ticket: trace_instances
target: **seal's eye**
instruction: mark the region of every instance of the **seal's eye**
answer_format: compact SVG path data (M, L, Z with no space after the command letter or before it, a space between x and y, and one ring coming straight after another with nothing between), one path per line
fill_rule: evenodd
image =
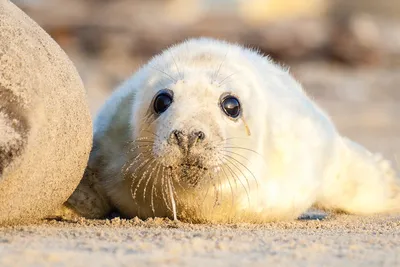
M172 95L168 92L167 91L163 91L157 95L154 101L154 111L158 114L165 112L172 103L173 101Z
M240 115L241 111L240 103L238 99L235 96L229 95L225 97L224 97L221 102L221 107L225 113L225 114L229 116L229 117L236 118Z

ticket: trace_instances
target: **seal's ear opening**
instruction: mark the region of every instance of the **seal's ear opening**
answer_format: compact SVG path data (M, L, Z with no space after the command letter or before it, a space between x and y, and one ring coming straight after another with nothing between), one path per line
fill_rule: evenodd
M2 179L5 169L11 165L22 155L27 142L29 131L27 116L26 112L23 108L18 98L9 90L0 85L0 182Z

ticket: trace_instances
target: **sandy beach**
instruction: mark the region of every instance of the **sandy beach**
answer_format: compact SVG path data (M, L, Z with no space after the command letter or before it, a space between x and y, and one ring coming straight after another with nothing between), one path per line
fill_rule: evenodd
M85 220L70 222L49 221L36 226L18 226L1 229L0 246L0 266L152 266L327 266L398 266L400 262L400 216L361 217L345 215L336 215L320 220L321 216L313 214L308 218L292 222L271 223L263 225L231 225L227 226L215 225L192 225L157 219L144 222L137 220L122 220L118 218L111 220L95 221Z

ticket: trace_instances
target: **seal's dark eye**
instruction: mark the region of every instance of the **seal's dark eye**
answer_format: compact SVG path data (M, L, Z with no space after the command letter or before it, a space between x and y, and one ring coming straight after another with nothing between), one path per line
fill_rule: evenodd
M157 95L154 101L154 111L158 114L165 112L172 103L173 102L172 95L167 92L161 92L161 93Z
M221 106L226 115L230 116L228 117L236 118L240 115L241 109L239 100L234 96L231 95L224 97L221 103Z

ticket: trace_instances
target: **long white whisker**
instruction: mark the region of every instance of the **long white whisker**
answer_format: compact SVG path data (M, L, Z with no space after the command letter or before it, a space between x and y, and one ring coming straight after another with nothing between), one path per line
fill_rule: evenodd
M148 156L149 151L144 151L146 152L142 152L138 153L134 159L125 163L122 169L123 169L123 173L125 174L131 171L129 170L137 163L138 163L140 158L146 156ZM129 164L127 163L129 162Z
M148 178L145 184L145 186L143 192L143 199L144 203L146 199L146 195L147 187L151 179L153 178L153 182L154 180L153 174L156 169L158 165L158 163L154 160L147 168L145 172L141 175L145 176L148 172ZM152 170L149 173L148 169L152 167L150 166L153 166ZM155 163L155 166L152 165Z
M240 183L245 191L247 196L249 205L250 205L250 198L249 193L246 187L243 183L242 181L236 173L236 172L228 165L233 163L228 162L223 166L226 166L231 174L234 176L236 176L236 178Z
M250 185L246 175L243 172L238 166L231 161L230 160L227 156L227 155L222 156L224 157L224 159L237 169L242 175L244 178L248 187L249 192L251 189L250 190Z
M157 164L158 168L157 166L157 171L155 177L154 176L153 181L151 189L151 207L153 214L154 217L155 215L154 198L154 194L155 184L158 178L160 170L162 169L160 168L163 168L161 164Z
M233 157L228 155L224 154L224 156L229 158L233 160L239 164L247 170L253 178L256 183L257 188L259 187L257 178L255 176L249 169L248 167ZM246 178L247 184L248 182ZM249 189L250 191L250 188Z
M143 130L143 131L151 134L159 138L160 138L160 136L153 132L146 129Z
M223 167L222 165L221 168L225 176L228 181L230 187L231 193L231 205L232 205L231 209L233 209L234 205L234 199L235 199L232 186L229 178L224 168Z
M137 203L136 198L137 191L139 188L141 183L144 179L146 176L144 175L140 178L133 192L132 193L132 189L135 179L136 181L137 175L135 174L139 173L139 168L140 170L149 164L153 164L151 163L155 161L155 159L149 158L145 160L140 164L142 165L138 167L138 171L135 171L132 176L131 191L132 196L133 200Z
M244 150L255 153L256 154L262 157L263 159L263 155L262 155L256 151L248 148L240 147L236 147L228 146L223 148L228 149L237 149Z
M169 179L168 180L169 192L171 200L172 209L173 211L173 215L174 221L177 221L177 216L176 205L175 200L173 194L171 182L172 177Z
M161 179L161 192L164 203L166 206L168 210L172 211L171 207L170 207L168 202L167 199L166 194L167 196L166 188L167 186L165 184L166 175L168 175L168 168L167 170L163 172ZM165 170L164 167L163 170Z

